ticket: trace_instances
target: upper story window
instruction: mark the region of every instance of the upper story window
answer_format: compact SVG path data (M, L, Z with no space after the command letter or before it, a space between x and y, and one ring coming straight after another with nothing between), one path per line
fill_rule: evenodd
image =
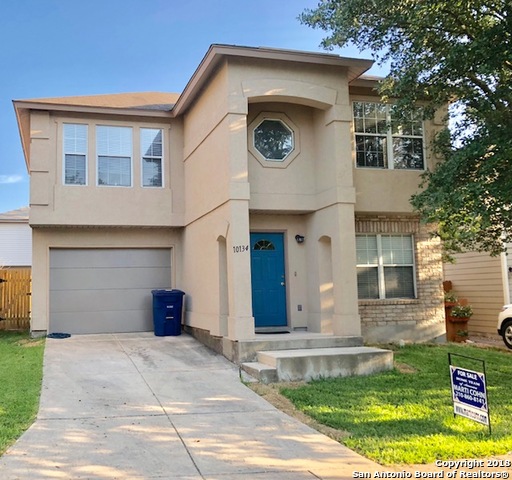
M97 126L96 132L97 136L97 154L98 162L97 166L98 170L98 185L117 186L125 186L130 187L132 184L132 128L128 127L108 126Z
M300 128L283 112L260 112L249 124L247 129L248 137L248 150L259 164L264 168L283 169L287 168L300 154Z
M282 120L276 119L264 119L254 130L254 146L259 153L268 161L283 162L294 148L294 139L293 132Z
M413 237L409 235L359 235L356 238L358 299L415 298L415 282Z
M423 123L419 111L411 116L409 120L400 122L394 119L389 105L370 102L354 102L353 107L356 150L356 163L357 167L396 169L406 169L421 170L425 168L423 137Z
M162 129L145 128L141 128L140 132L141 144L142 178L142 187L163 187L162 174L162 160L163 152Z
M87 138L88 132L87 125L79 124L64 124L63 129L64 174L64 185L86 185L87 181Z

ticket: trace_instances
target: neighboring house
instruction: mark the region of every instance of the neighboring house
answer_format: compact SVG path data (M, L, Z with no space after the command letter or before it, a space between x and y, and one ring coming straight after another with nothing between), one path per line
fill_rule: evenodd
M9 330L20 329L25 330L30 326L31 275L32 253L32 233L29 223L29 207L25 207L0 214L0 330Z
M496 335L498 315L503 305L511 303L512 299L512 244L509 244L506 252L499 256L492 257L487 253L471 252L454 255L455 263L445 264L444 269L445 279L452 282L453 291L461 298L466 298L473 309L473 315L468 323L468 329L470 334Z
M148 331L152 329L151 289L175 287L186 292L184 323L188 331L232 357L229 352L239 341L254 340L257 332L284 329L351 337L363 335L367 342L424 341L444 335L443 276L439 243L431 238L428 228L413 214L408 200L417 188L421 173L434 161L426 148L438 124L413 118L404 125L391 121L389 107L380 104L375 89L377 79L362 77L373 62L334 55L259 48L212 45L181 94L143 93L14 101L27 166L31 177L30 202L34 244L32 332L60 331L78 333Z
M25 207L4 213L0 213L0 268L11 267L30 267L32 263L32 233L29 224L29 207Z

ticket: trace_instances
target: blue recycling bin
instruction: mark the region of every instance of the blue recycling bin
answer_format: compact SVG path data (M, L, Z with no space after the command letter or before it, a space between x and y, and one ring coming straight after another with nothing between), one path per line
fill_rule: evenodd
M179 336L181 333L181 324L184 292L180 290L174 289L172 290L152 290L153 300L153 312L154 332L155 336Z

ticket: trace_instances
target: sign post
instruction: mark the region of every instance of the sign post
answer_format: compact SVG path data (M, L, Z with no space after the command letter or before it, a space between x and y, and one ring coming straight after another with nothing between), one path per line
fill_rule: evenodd
M469 357L465 357L461 355L456 355L458 356L481 362L483 366L483 373L467 369L452 365L451 356L453 355L449 353L450 376L452 391L452 397L454 409L454 415L459 415L488 426L491 434L491 429L489 407L487 397L487 391L485 373L485 362L481 360Z

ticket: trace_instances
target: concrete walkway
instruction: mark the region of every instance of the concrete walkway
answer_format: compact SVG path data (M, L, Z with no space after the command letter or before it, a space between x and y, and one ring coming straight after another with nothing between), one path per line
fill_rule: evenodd
M238 368L221 356L217 355L186 334L176 337L155 337L152 333L73 336L67 339L47 339L44 362L44 377L40 408L37 420L15 445L0 458L0 476L1 480L27 479L156 479L205 480L226 479L262 480L343 479L354 478L353 472L373 472L382 468L279 411L245 386L240 380Z

